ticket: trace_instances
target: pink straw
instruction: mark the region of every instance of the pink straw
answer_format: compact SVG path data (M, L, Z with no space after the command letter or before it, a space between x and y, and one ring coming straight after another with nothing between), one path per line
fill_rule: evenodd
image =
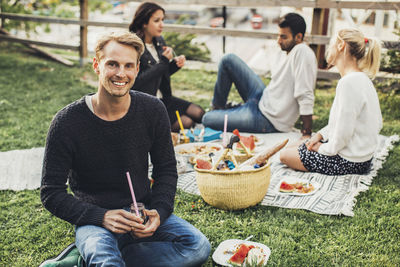
M126 172L126 174L128 182L130 189L133 202L135 207L136 214L139 218L140 217L139 214L136 200L132 184L130 174L129 172Z
M228 118L228 114L225 114L224 119L224 127L223 140L223 144L224 146L227 145L227 126Z

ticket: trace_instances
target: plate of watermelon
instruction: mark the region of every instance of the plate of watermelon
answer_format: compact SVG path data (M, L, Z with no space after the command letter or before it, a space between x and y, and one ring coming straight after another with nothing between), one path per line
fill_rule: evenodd
M266 266L269 257L271 253L270 249L266 245L259 243L250 241L246 241L238 239L229 239L221 242L215 251L212 256L214 262L222 266Z
M300 179L293 177L287 177L282 179L276 188L277 193L281 194L290 195L297 195L301 196L310 195L314 194L320 187L319 183L318 183L314 181L309 181L304 179Z

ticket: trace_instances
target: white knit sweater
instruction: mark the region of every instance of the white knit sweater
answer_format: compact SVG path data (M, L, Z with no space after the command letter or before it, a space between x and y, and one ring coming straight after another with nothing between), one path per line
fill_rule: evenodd
M323 138L327 143L321 145L318 152L328 156L338 155L352 162L363 162L371 159L378 143L378 135L382 127L382 117L378 97L372 82L364 72L353 72L346 75L339 80L336 90L336 95L331 108L328 125L319 131Z

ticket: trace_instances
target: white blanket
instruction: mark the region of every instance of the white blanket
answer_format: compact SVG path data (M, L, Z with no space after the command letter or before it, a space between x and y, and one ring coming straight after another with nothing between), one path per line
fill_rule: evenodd
M271 161L271 179L268 191L261 203L261 205L308 210L320 214L354 216L353 209L356 202L356 197L360 192L368 190L369 186L384 162L393 143L399 140L399 136L395 135L390 137L380 136L378 148L374 156L372 169L368 175L353 175L331 176L315 173L308 173L292 170L279 162L279 154L274 155ZM291 195L279 193L279 186L282 180L292 178L306 181L318 186L314 193L309 195ZM178 181L178 187L184 191L190 193L200 195L196 182L195 176L195 172L189 172L179 176ZM294 142L299 138L299 134L291 133L273 134L257 135L259 138L263 138L266 147L270 147L277 143L289 138L290 142Z

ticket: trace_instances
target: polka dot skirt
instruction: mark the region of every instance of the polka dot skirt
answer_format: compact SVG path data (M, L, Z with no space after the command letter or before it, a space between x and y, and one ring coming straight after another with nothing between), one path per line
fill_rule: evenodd
M372 159L364 162L352 162L347 160L343 158L338 155L332 156L326 156L314 151L309 151L304 142L298 149L301 161L306 169L311 172L315 172L330 175L360 174L366 174L370 171Z

